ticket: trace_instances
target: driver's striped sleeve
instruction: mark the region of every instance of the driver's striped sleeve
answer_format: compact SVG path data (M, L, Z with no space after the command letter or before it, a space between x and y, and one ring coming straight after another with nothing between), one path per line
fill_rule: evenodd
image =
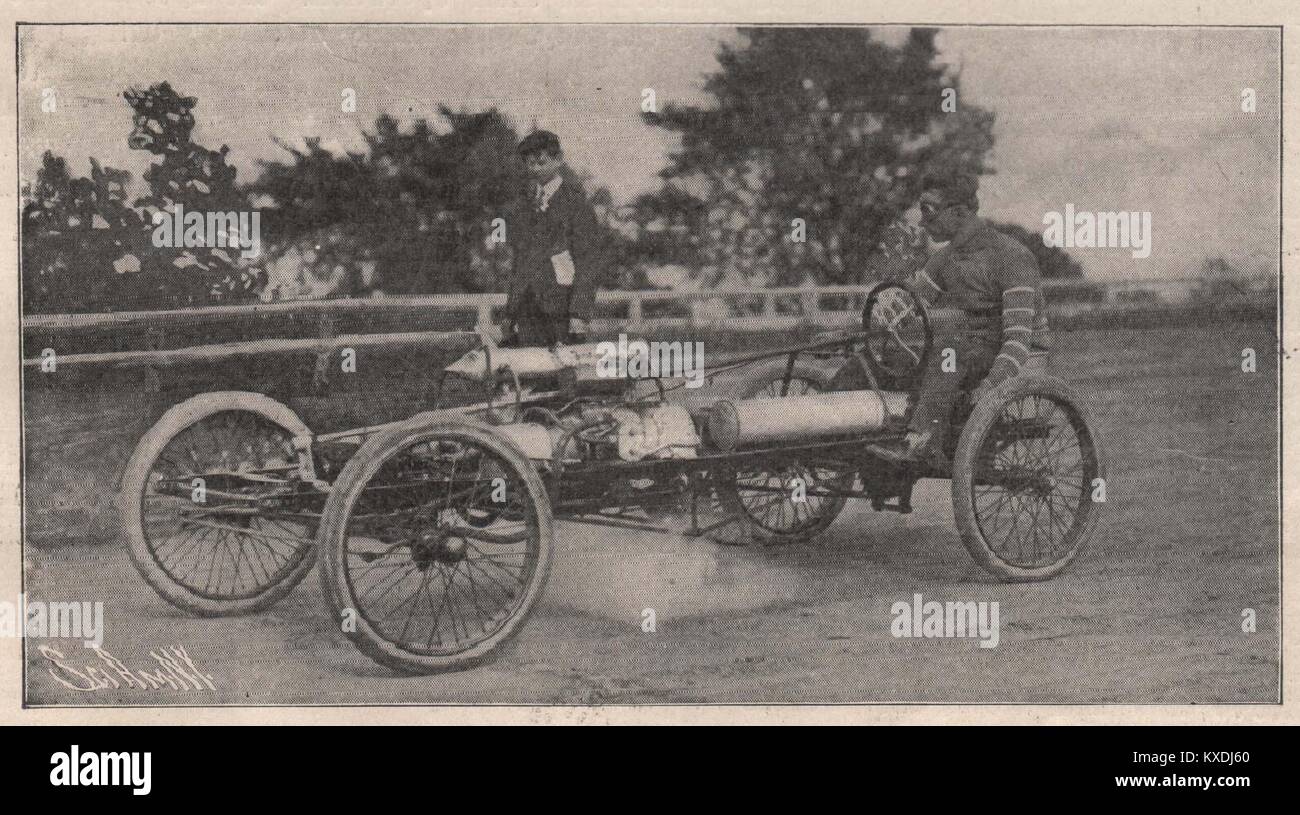
M1002 343L987 381L989 385L995 385L1017 374L1028 360L1039 303L1037 286L1017 285L1002 291Z

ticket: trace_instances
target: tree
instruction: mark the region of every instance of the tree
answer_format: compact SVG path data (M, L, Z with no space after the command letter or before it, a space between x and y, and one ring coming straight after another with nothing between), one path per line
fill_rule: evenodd
M191 135L196 122L193 111L198 99L181 95L165 81L141 90L129 89L122 95L133 112L134 127L127 140L131 149L146 150L159 158L144 175L150 191L133 203L142 212L152 236L157 214L170 212L201 213L206 219L209 213L252 213L249 198L236 182L237 169L227 163L228 146L212 151L193 141ZM139 307L173 307L255 299L264 280L258 268L240 258L240 248L229 246L159 246L155 244L140 257L141 271L129 279L135 290L127 297ZM237 241L238 235L226 235L227 244ZM204 240L218 237L204 234Z
M1249 292L1249 286L1242 284L1243 275L1237 267L1223 257L1205 257L1201 263L1198 283L1191 293L1193 300L1222 303L1234 301Z
M24 313L62 313L100 310L120 297L121 276L139 271L138 257L144 254L148 235L143 218L129 204L127 198L132 176L126 171L103 167L91 158L92 176L72 178L65 160L46 150L35 181L25 190L22 214L22 276Z
M308 269L302 284L323 293L355 295L377 290L392 294L504 291L510 260L508 245L492 239L500 223L531 182L515 151L520 135L500 111L458 112L443 106L437 124L419 118L405 131L392 116L381 115L365 137L366 151L337 156L320 146L319 139L307 138L305 151L282 144L292 162L265 162L252 192L268 201L267 219L270 241L291 270ZM609 193L586 185L598 214L607 222L613 215ZM611 242L615 231L605 227Z
M648 123L681 135L681 144L662 173L663 189L636 201L639 253L643 260L676 263L695 268L706 286L725 282L772 285L855 283L883 275L888 265L886 231L915 200L920 177L929 172L987 172L983 159L992 145L992 114L960 101L959 76L936 62L935 29L915 28L900 48L875 41L867 29L741 29L745 42L737 48L724 44L716 55L721 69L708 77L703 89L714 99L711 108L674 105L643 115ZM942 108L950 87L959 103L948 113Z
M368 150L339 157L320 147L319 138L306 138L306 151L282 145L292 156L292 162L265 162L251 191L269 201L270 241L280 253L298 247L318 279L342 272L337 293L358 294L374 288L393 294L495 290L509 258L486 247L493 219L501 216L526 181L524 171L515 154L517 134L500 112L466 113L440 108L443 133L422 118L404 132L395 118L381 114L371 132L363 133Z
M179 95L167 81L140 90L128 88L122 96L133 111L133 127L127 138L128 146L159 156L144 175L149 193L129 202L132 178L126 171L103 167L92 157L90 178L72 178L64 159L47 152L35 181L24 190L22 270L25 311L50 313L165 308L255 298L260 282L258 269L239 257L240 249L211 246L154 245L155 215L180 207L193 214L249 212L249 200L235 183L236 169L227 164L228 147L211 151L191 141L196 98Z

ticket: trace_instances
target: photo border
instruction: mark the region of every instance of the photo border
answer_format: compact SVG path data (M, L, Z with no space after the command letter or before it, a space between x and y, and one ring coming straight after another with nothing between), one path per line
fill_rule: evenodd
M1296 651L1286 635L1299 604L1287 601L1287 563L1296 551L1286 551L1287 510L1296 506L1295 451L1286 446L1285 423L1296 418L1294 382L1288 385L1283 371L1300 344L1286 333L1285 274L1296 262L1294 154L1297 113L1286 106L1285 86L1295 87L1295 23L1300 22L1300 8L1280 1L1254 4L1248 10L1229 4L1178 0L1140 8L1137 3L1101 2L1082 8L1055 0L1053 2L929 3L923 13L901 2L813 2L770 10L728 0L706 4L641 3L623 8L603 3L445 2L436 19L425 3L395 2L376 9L330 0L305 10L285 2L234 4L200 3L179 9L134 0L117 3L94 1L75 7L7 0L4 22L13 24L16 52L19 24L381 25L503 24L793 25L930 25L948 27L1276 27L1281 32L1278 335L1280 704L698 704L507 705L481 704L316 705L24 705L26 663L21 639L0 639L0 721L19 724L109 724L109 723L1296 723L1294 681L1283 666ZM23 588L22 500L12 500L21 493L21 299L16 264L0 290L0 311L15 330L0 332L5 381L19 385L0 389L7 401L0 412L0 482L2 539L17 544L0 556L0 596L16 596ZM0 236L14 242L5 260L17 263L20 218L17 195L17 152L5 160L0 188L19 214ZM16 57L2 109L18 137Z

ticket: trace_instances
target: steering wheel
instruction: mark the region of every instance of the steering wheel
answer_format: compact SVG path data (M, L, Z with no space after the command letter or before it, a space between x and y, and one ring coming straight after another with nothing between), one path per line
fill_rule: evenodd
M874 286L869 292L864 306L862 318L866 344L865 359L877 381L894 383L895 387L910 387L919 382L933 342L933 334L925 304L909 287L898 283L883 282Z

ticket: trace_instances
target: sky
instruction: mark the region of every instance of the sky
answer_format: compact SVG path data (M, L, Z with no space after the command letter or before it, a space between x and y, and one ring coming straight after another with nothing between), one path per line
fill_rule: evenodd
M664 25L286 26L25 26L20 33L20 179L32 180L46 149L66 157L75 173L89 175L88 156L141 177L153 157L125 146L131 117L120 91L168 79L182 93L197 97L195 141L212 148L226 143L241 180L256 178L259 160L287 160L276 139L299 146L303 136L317 135L334 150L363 148L361 133L383 111L403 120L436 117L438 105L477 111L496 105L524 132L535 125L558 133L570 162L623 202L653 188L676 139L639 119L644 89L653 89L658 103L708 104L701 88L721 42L742 42L733 27ZM1045 212L1074 210L1152 212L1152 256L1139 260L1123 249L1073 249L1089 277L1103 280L1194 276L1203 257L1221 256L1248 273L1277 273L1278 229L1279 36L1269 29L1021 27L952 27L939 34L940 60L961 69L961 101L997 113L990 164L997 172L981 180L981 214L1041 231ZM874 35L894 44L906 37L906 27L873 28ZM344 87L356 90L356 113L339 110ZM40 103L46 88L56 92L57 111L43 113ZM1241 111L1242 89L1255 89L1256 112Z

